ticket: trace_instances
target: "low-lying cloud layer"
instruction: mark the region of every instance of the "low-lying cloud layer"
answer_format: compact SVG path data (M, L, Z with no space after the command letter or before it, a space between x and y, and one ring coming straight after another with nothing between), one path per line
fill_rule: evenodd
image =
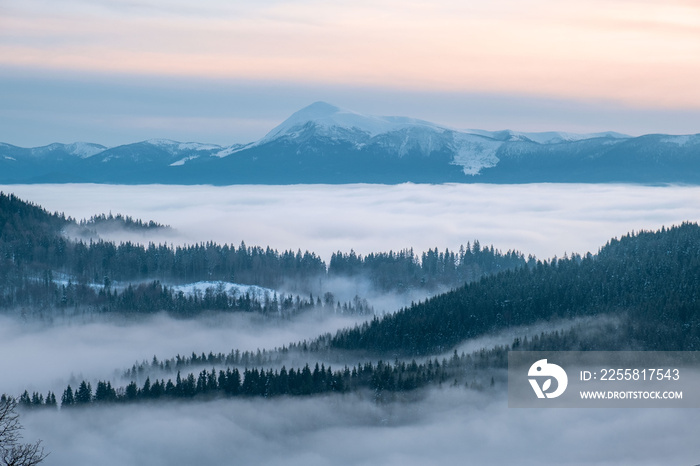
M189 243L213 240L220 243L256 245L315 252L328 261L333 252L354 250L362 254L413 247L418 252L437 247L454 249L475 239L503 250L514 249L543 258L574 252L595 252L612 237L623 235L631 230L654 229L686 221L700 221L700 187L661 187L597 184L464 185L363 185L229 186L225 187L152 185L127 186L78 184L0 186L0 190L14 193L22 198L77 218L86 218L98 213L119 213L172 226L179 235L153 236L154 241ZM120 234L111 239L126 239Z
M670 409L508 409L504 389L482 393L460 388L431 389L420 401L381 404L353 395L295 399L247 400L241 399L182 404L177 403L143 404L50 412L30 412L23 416L26 439L43 438L51 451L50 464L58 466L80 464L169 466L175 464L219 465L224 464L306 465L462 465L466 464L539 466L543 464L617 466L623 464L642 466L664 464L692 465L697 463L700 452L696 437L695 412Z
M30 411L22 414L26 442L40 437L51 454L46 464L155 465L190 464L348 465L507 464L620 465L697 464L699 456L695 412L671 409L625 410L520 410L507 408L505 389L497 384L495 391L482 393L460 388L431 389L414 401L376 404L371 394L289 399L219 400L210 402L141 404L60 411ZM111 211L173 226L176 236L152 238L174 244L207 241L315 251L328 261L332 252L354 250L361 254L413 247L417 253L434 247L455 249L473 239L506 250L513 248L545 258L570 252L594 252L610 238L635 230L700 220L700 188L599 185L405 185L391 186L363 185L331 186L157 186L63 185L1 186L1 190L80 219ZM182 354L271 348L350 325L361 318L317 318L309 316L263 326L254 315L208 316L195 320L175 320L160 314L135 323L75 316L46 326L0 317L0 392L16 394L23 389L60 392L71 379L113 378L115 369L128 368L133 362ZM369 291L365 283L339 280L326 284L343 300ZM517 334L505 332L462 344L460 351L510 341ZM400 305L393 296L372 296L381 308ZM570 325L563 322L517 330L526 333Z
M47 326L36 323L23 324L14 319L0 316L0 392L18 396L23 390L38 391L45 395L47 390L54 390L59 398L67 384L84 379L93 382L97 379L115 379L115 371L130 368L135 362L150 361L154 355L160 359L171 358L178 354L185 356L210 352L227 354L232 350L251 351L270 349L305 339L312 339L322 333L331 332L338 328L353 325L361 317L317 316L300 316L291 321L264 321L256 315L245 314L227 315L220 314L192 320L179 320L160 315L129 322L122 320L108 320L98 317L72 318L65 322Z

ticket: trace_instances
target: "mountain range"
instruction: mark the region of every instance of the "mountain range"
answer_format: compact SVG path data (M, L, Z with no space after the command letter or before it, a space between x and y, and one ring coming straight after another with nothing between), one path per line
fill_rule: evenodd
M322 102L317 102L295 113L257 142L227 146L156 139L108 148L99 144L81 142L26 148L0 143L0 184L85 182L127 184L155 183L228 185L233 184L360 183L437 183L452 182L471 183L588 182L675 183L700 184L700 134L682 136L655 134L633 137L611 132L584 135L558 132L528 133L509 131L458 130L421 120L403 117L381 117L360 114Z

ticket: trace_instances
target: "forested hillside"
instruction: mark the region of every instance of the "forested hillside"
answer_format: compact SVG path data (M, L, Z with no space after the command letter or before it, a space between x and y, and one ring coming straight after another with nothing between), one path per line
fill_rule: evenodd
M462 248L458 252L431 250L419 257L411 250L370 254L365 257L352 253L334 253L329 265L313 252L290 251L279 252L269 247L220 245L212 242L180 246L150 243L146 245L128 241L119 244L101 240L72 240L64 233L69 229L74 237L89 236L93 228L117 225L128 231L161 229L165 226L120 215L97 215L88 220L78 222L61 214L49 212L14 196L0 193L0 308L11 309L19 306L45 310L70 307L101 311L147 312L167 311L188 315L204 310L259 310L267 306L247 296L234 296L219 288L201 297L185 296L170 289L173 284L216 281L261 286L276 289L284 286L306 297L293 297L295 310L320 304L319 297L309 296L309 290L325 278L365 279L378 290L404 291L417 288L429 290L457 286L485 275L525 265L523 254L510 251L504 254L492 247L481 247L477 241ZM279 307L290 297L279 297ZM333 298L324 295L325 306Z
M382 319L377 318L356 328L339 331L328 343L334 348L370 350L385 355L419 355L446 351L462 340L507 327L531 324L538 321L609 313L624 316L626 324L625 334L642 342L647 349L696 350L700 348L700 227L696 224L685 224L655 232L640 232L612 240L595 255L574 256L537 262L534 266L503 272L415 305Z
M365 277L379 288L400 290L418 286L427 288L457 281L470 282L454 290L349 329L265 352L182 356L131 367L125 374L129 384L114 388L109 381L98 381L94 394L90 381L82 381L75 390L67 386L60 399L64 406L105 402L245 396L309 395L326 392L370 391L374 394L404 392L435 383L459 384L479 388L493 383L511 350L698 350L700 346L700 225L691 222L657 231L634 232L610 241L596 253L539 261L511 252L503 254L474 242L456 252L429 250L418 259L412 250L358 256L355 252L334 254L327 271L325 263L312 253L279 252L270 249L222 246L211 243L183 247L72 241L60 233L75 221L60 214L52 214L12 196L0 195L1 305L7 309L20 305L47 310L69 307L118 312L137 313L165 311L188 316L207 310L274 312L281 315L316 307L335 306L332 296L275 296L262 301L248 295L231 294L222 286L189 297L157 280L115 289L112 279L147 278L190 280L216 277L274 283L288 276L302 281L313 277L348 278ZM591 327L576 326L468 354L453 350L466 340L508 328L525 328L531 324L591 316L606 316ZM56 394L25 393L21 398L23 406L56 406ZM369 303L359 298L344 305L340 312L372 313ZM354 356L366 362L333 371L319 360L353 360ZM319 364L285 368L286 358L294 355ZM53 278L70 276L67 285ZM412 359L419 356L427 357L422 363Z
M628 350L697 350L700 346L700 227L696 224L686 224L654 232L632 233L609 242L596 255L576 256L555 259L495 275L362 325L320 337L316 340L257 354L195 355L135 366L127 372L128 386L115 388L107 381L100 381L94 395L90 382L82 381L76 391L67 386L62 397L64 406L163 399L207 399L219 397L242 397L305 396L329 392L367 391L379 399L391 394L443 383L479 389L503 383L501 370L507 368L507 351ZM597 315L609 318L590 321L590 326L576 324L566 330L542 333L531 338L515 338L510 345L497 345L468 355L452 349L467 339L506 328L575 317ZM333 370L322 363L295 368L279 367L290 352L304 353L309 358L328 359L333 353L342 358L374 358L375 362L366 362ZM25 393L23 399L26 406L41 406L41 395ZM183 374L179 372L194 369L196 365L213 368ZM452 357L434 358L452 351ZM418 363L413 356L427 357ZM162 377L176 372L176 377Z

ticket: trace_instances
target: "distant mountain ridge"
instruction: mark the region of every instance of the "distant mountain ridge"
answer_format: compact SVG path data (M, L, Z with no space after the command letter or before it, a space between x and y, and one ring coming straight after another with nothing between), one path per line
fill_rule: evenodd
M458 130L413 118L369 116L339 108L324 102L317 102L295 113L256 142L228 146L155 139L109 148L93 143L52 144L44 147L24 148L0 143L0 183L45 183L86 182L128 184L158 183L181 184L238 184L353 183L357 182L390 184L406 182L427 183L459 182L464 183L596 182L669 183L700 184L700 134L677 136L658 134L633 137L611 132L584 135L558 132L527 133L511 131Z

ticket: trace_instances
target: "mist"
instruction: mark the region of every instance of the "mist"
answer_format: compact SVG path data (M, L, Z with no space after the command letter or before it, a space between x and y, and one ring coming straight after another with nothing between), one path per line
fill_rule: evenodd
M378 289L365 274L350 277L342 276L330 276L309 285L312 294L323 298L324 293L330 292L336 300L341 303L352 302L355 297L366 299L377 315L381 315L399 310L400 308L407 307L414 303L424 300L432 296L446 292L451 289L446 286L437 286L433 289L421 288L409 288L400 292ZM288 293L284 287L280 288L283 293L292 294L298 293L290 285Z
M212 240L220 243L268 246L280 250L307 250L317 253L327 262L335 251L366 253L413 248L418 253L433 248L457 250L460 245L476 239L483 245L493 245L503 251L513 249L542 258L561 257L565 253L594 253L611 238L623 235L632 230L655 229L684 221L700 221L700 187L593 184L540 184L518 185L452 184L440 185L373 185L211 186L52 184L48 185L4 185L0 190L13 193L53 211L59 211L78 219L109 211L172 226L175 231L149 237L154 242L189 244ZM107 235L105 239L124 240L123 234Z
M45 395L49 389L60 395L69 383L74 385L84 379L94 383L97 379L119 381L119 374L136 363L150 362L154 355L161 359L211 352L228 354L231 350L254 351L287 345L360 322L368 316L303 315L291 320L266 320L256 314L212 314L193 319L174 319L164 314L132 320L117 317L81 316L66 319L49 325L38 322L23 323L15 319L0 315L0 375L0 392L18 396L25 390L38 391Z
M41 438L51 455L45 464L156 465L282 464L419 465L429 464L612 465L698 464L695 412L670 409L623 410L567 409L509 410L504 386L497 386L482 392L459 387L432 388L401 395L409 399L380 404L368 392L307 398L223 399L211 401L143 403L75 409L22 411L25 441ZM67 185L0 185L0 190L78 219L111 212L172 226L172 230L148 232L146 237L119 230L99 232L102 239L189 244L210 241L316 252L328 263L332 252L354 250L357 254L412 248L418 254L430 248L454 249L475 239L504 251L514 249L543 258L596 251L610 239L631 231L700 220L700 187L615 185L489 185L193 186ZM271 320L249 314L206 314L194 319L175 319L163 314L135 319L87 315L28 322L0 316L0 393L19 395L23 390L61 393L68 383L102 380L118 381L122 371L139 362L191 354L270 349L350 326L370 317L309 313L286 320ZM326 279L314 295L330 290L339 301L350 301L356 295L368 299L378 313L389 312L429 296L427 290L409 294L379 293L361 279ZM604 318L542 323L503 331L459 344L459 353L511 342L513 338L577 326L590 327L605 324ZM322 356L296 355L288 361L298 367L307 357L322 362Z
M195 464L200 465L242 464L286 465L390 465L463 464L496 465L512 464L539 466L543 464L576 465L696 465L700 452L700 445L696 440L696 416L693 410L656 409L508 409L504 388L480 392L462 388L435 388L423 392L419 400L377 403L362 394L294 398L218 400L209 402L141 404L56 411L31 411L22 415L26 439L43 438L52 451L47 465L99 464L103 466Z
M147 244L150 242L163 243L169 243L168 239L173 240L178 240L179 236L168 227L164 226L157 228L129 228L119 224L116 221L111 224L99 224L86 226L72 225L67 226L62 232L65 237L74 241L82 241L86 242L102 240L115 242L117 243L129 241L134 243Z
M439 356L438 359L449 358L453 352L470 354L485 348L489 349L498 346L511 345L516 338L523 340L524 338L531 339L536 336L557 332L565 332L573 328L579 333L595 334L604 331L610 326L616 326L620 324L620 319L615 316L602 315L579 317L567 319L553 319L549 321L541 321L525 326L513 326L464 341L451 350Z

